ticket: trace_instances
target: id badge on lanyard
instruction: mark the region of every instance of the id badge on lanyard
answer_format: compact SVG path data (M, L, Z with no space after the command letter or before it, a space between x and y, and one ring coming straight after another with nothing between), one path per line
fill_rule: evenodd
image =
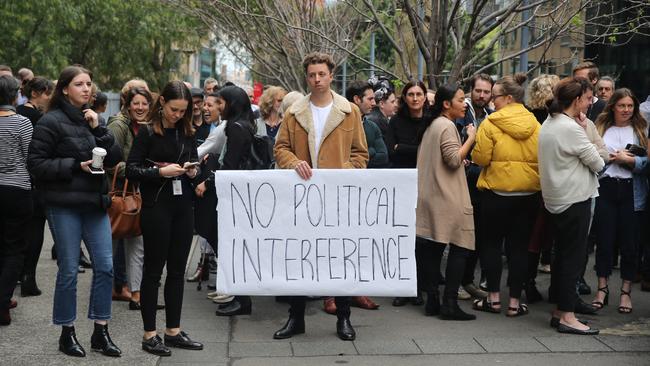
M182 182L180 178L181 177L177 177L172 180L172 187L173 195L175 196L179 196L183 194L182 189ZM179 154L179 158L176 160L180 160L181 157L184 149L184 144L181 144L181 151ZM176 132L176 137L177 147L180 143L179 140L178 131L177 129Z

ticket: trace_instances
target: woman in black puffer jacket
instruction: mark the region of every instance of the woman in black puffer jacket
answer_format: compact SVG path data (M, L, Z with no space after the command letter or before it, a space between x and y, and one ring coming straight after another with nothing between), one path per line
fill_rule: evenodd
M92 76L91 72L79 66L69 66L62 71L50 103L49 112L41 118L35 128L29 150L28 167L46 207L46 213L57 242L58 269L54 299L53 323L63 326L58 349L71 356L84 357L85 351L76 338L73 324L76 319L76 288L81 239L85 242L91 255L93 266L93 276L88 314L88 318L96 322L91 341L92 349L109 356L120 356L121 352L109 337L106 321L111 318L112 260L111 227L106 210L110 204L107 182L102 174L91 174L90 166L93 148L100 147L107 151L104 161L105 168L115 166L122 158L113 137L105 127L99 126L97 114L86 106L91 94Z

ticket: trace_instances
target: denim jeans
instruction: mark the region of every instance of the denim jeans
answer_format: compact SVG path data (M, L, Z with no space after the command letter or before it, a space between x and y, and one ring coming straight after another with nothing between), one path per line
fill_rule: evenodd
M48 222L55 234L59 270L58 268L54 298L53 321L54 325L65 325L74 322L76 318L77 300L77 277L81 240L85 241L93 266L93 276L89 299L88 318L92 320L107 320L111 318L111 294L113 274L111 228L107 213L99 208L73 208L49 206L47 210Z

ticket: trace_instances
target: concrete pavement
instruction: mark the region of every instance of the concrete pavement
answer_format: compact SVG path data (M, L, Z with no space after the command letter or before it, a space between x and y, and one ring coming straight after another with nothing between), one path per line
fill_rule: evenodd
M206 344L204 351L187 351L174 349L171 357L159 359L140 350L142 324L139 312L129 311L126 302L113 302L113 318L109 327L113 340L122 348L124 355L118 359L111 359L92 352L84 359L73 359L57 351L59 328L51 325L52 299L57 266L49 257L52 240L47 234L37 275L43 295L37 297L21 298L17 289L18 308L12 311L13 323L8 327L0 327L0 365L7 365L159 365L329 365L340 364L363 365L473 365L477 364L530 365L611 365L617 363L629 365L650 365L650 293L641 292L636 284L633 289L634 312L626 316L617 313L619 279L612 280L610 305L597 316L585 316L602 334L594 337L561 335L547 325L552 305L545 303L530 305L530 315L517 318L508 318L503 315L476 312L478 320L469 322L451 322L423 316L423 307L408 306L397 308L391 306L389 298L374 298L382 306L376 311L353 309L351 320L357 332L357 341L344 343L336 338L335 327L336 318L322 311L322 301L309 302L306 313L306 334L279 341L272 339L272 333L286 322L288 306L268 297L253 297L253 315L224 318L214 316L215 305L206 299L207 285L197 292L196 284L186 283L182 326L193 338ZM85 349L90 352L89 340L93 325L86 317L91 271L79 275L77 334ZM551 276L539 274L539 287L544 295ZM187 271L193 270L198 260L197 249ZM159 330L164 329L164 310L158 316ZM588 283L595 284L594 271L588 271ZM470 311L470 301L460 303L465 310Z

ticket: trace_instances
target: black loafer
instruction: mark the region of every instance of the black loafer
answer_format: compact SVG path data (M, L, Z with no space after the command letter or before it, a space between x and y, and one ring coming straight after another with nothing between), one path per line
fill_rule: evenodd
M560 323L560 318L554 317L552 317L550 321L550 326L553 328L558 328L558 327ZM586 320L577 319L579 322L585 325L588 325L588 321Z
M165 334L164 337L164 342L166 346L179 348L191 350L203 350L203 344L195 341L191 340L188 336L184 331L180 331L178 335L172 336Z
M142 303L130 300L129 301L129 310L133 310L136 311L141 310L141 304ZM157 310L161 310L165 309L165 305L159 304L157 304L156 308Z
M581 330L559 323L557 330L560 333L570 334L581 335L598 335L600 330L596 329L590 328L586 330Z
M147 352L159 356L164 357L171 356L171 350L165 345L160 337L158 335L142 341L142 349Z

